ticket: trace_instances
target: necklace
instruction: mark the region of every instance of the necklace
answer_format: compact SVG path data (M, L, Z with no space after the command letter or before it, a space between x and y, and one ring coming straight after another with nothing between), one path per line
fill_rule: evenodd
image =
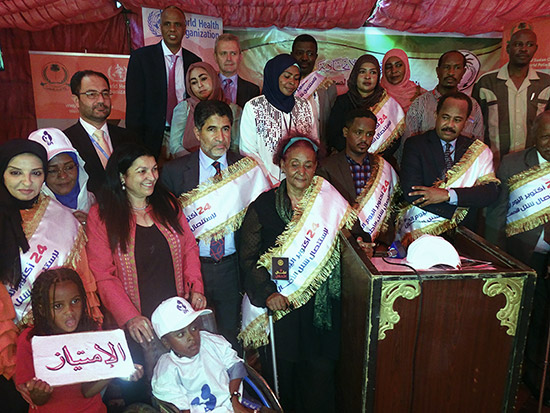
M146 206L141 207L137 207L131 206L132 209L136 211L143 211L147 209L149 205L149 204L144 205Z

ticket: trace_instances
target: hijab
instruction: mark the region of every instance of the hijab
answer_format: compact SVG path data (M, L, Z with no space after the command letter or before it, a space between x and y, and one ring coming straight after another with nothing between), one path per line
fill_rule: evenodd
M380 68L378 60L373 55L365 54L358 58L351 72L347 82L348 88L348 95L355 108L360 107L369 109L376 105L381 100L384 93L384 89L380 84ZM357 80L361 66L366 63L369 63L373 64L378 74L376 86L371 94L365 98L361 96L357 88Z
M279 78L284 71L291 66L295 65L300 69L299 65L295 58L288 54L280 54L267 62L264 68L264 76L263 93L269 103L279 110L285 113L290 113L295 105L295 95L287 96L282 93L279 87Z
M80 209L88 212L90 205L88 205L87 186L88 176L84 169L84 162L66 135L61 130L54 128L45 128L36 130L29 135L28 139L39 143L46 149L47 153L48 162L58 155L64 153L70 156L77 168L77 178L75 184L69 193L65 195L60 195L55 193L45 184L42 191L47 195L55 198L63 205L74 210ZM79 197L84 199L86 202L81 201L79 206ZM85 194L81 196L80 195L84 190Z
M404 110L406 112L415 98L426 91L412 81L410 79L410 66L407 54L402 49L391 49L384 56L382 64L382 71L384 72L385 65L388 59L392 57L397 57L402 61L405 68L404 76L401 82L395 85L390 83L387 79L385 75L382 77L381 84L383 88L387 91L390 96L397 100Z
M0 169L1 173L0 182L0 239L2 243L2 248L0 248L0 282L7 283L17 286L21 278L21 268L19 256L19 248L25 253L30 248L22 227L22 219L19 211L22 209L30 209L37 200L39 195L28 201L21 201L11 195L6 187L4 183L4 174L11 159L18 155L25 153L30 153L38 157L42 163L45 177L47 169L47 159L46 150L39 144L35 142L21 139L15 139L7 142L0 146Z
M190 65L187 71L185 80L186 90L190 97L186 99L189 109L187 120L183 136L183 145L189 152L196 150L200 144L196 138L194 131L195 126L194 121L194 111L197 104L201 101L193 92L191 88L190 79L191 71L195 68L199 67L205 69L211 79L212 87L212 91L207 100L216 100L228 103L228 102L224 95L219 77L216 71L209 63L203 62L197 62Z

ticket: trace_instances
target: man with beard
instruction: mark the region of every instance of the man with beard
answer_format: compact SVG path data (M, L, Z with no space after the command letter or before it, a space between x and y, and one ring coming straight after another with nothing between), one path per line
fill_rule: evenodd
M456 50L452 50L443 54L439 59L436 71L439 82L436 88L419 96L411 105L406 117L406 128L404 137L412 136L427 132L435 127L435 116L434 116L438 101L442 95L458 91L458 86L466 70L466 58L462 53ZM472 111L465 123L462 131L462 135L471 138L483 139L483 118L481 110L477 102L473 101Z
M318 55L318 47L316 39L312 36L308 34L303 34L296 37L293 42L291 54L299 63L302 77L300 85L297 91L298 96L304 97L310 102L317 124L319 136L322 143L327 144L326 127L331 111L337 96L337 89L333 80L329 78L324 78L317 87L312 89L304 95L300 94L303 87L311 84L311 76L309 76L312 72L316 75L321 77L320 73L313 71Z
M358 224L362 230L370 234L371 239L391 244L393 240L393 232L388 230L392 220L390 218L399 185L397 174L391 165L379 155L368 152L374 138L377 122L377 118L370 110L362 108L356 108L347 113L343 130L343 135L346 140L345 149L322 160L316 173L329 181L357 212L359 220ZM359 228L354 227L353 232L361 235ZM380 233L384 235L379 238Z
M534 145L533 137L527 133L537 115L542 112L550 96L550 75L536 71L529 66L538 47L536 34L530 29L526 23L520 23L513 29L513 33L506 47L506 51L509 56L509 62L497 70L487 73L480 78L475 85L472 94L481 106L485 122L485 142L490 145L497 166L503 156L511 152L517 152Z
M124 142L133 140L129 132L122 128L107 123L107 119L111 112L111 92L108 78L102 73L89 70L75 72L71 79L70 84L73 100L80 114L79 122L63 131L85 162L85 169L89 176L88 189L95 194L105 178L105 167L112 152L117 146Z
M493 166L492 153L488 147L478 139L473 139L460 135L472 111L472 100L462 92L454 92L441 97L437 106L435 128L421 135L412 137L405 142L401 167L401 186L404 198L408 204L400 212L398 235L403 240L415 239L425 233L437 235L455 227L460 223L475 229L476 208L481 208L489 205L497 198L499 191L498 181L495 176Z

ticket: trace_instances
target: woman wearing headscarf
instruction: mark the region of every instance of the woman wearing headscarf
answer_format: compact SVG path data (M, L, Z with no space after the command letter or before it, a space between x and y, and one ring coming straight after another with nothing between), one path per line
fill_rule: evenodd
M30 134L28 139L37 142L47 150L48 166L46 180L42 190L44 194L56 199L62 204L73 211L74 215L83 226L86 222L87 214L92 204L96 202L93 194L87 190L88 175L84 168L85 163L67 137L61 130L54 128L48 128L35 131Z
M190 97L179 103L174 109L170 135L169 147L172 157L180 157L188 153L198 150L199 146L199 142L195 135L194 112L196 106L200 101L213 100L218 100L228 103L232 111L233 117L233 122L231 134L231 149L238 152L239 148L239 127L242 110L238 105L228 102L223 93L220 80L218 75L214 68L209 64L205 62L198 62L189 66L186 76L186 90Z
M275 186L284 178L281 173L279 165L272 162L275 150L280 140L292 134L299 134L317 138L316 120L314 118L312 108L307 100L297 97L294 94L299 85L301 77L299 63L290 54L281 54L268 61L264 69L264 75L263 94L247 102L244 107L241 122L241 134L240 151L242 155L251 156L260 162L268 173L271 182Z
M343 129L346 115L350 110L360 107L372 111L378 119L375 136L369 149L370 153L391 153L393 148L397 148L397 142L403 133L405 126L405 114L398 102L390 96L380 84L380 68L378 60L372 55L366 54L358 58L354 65L347 82L348 92L342 95L338 96L331 112L328 125L329 146L338 151L345 149L345 139L343 135Z
M21 328L32 321L30 301L30 292L33 282L44 268L68 266L76 270L80 275L84 284L91 313L96 321L101 321L102 317L100 313L95 281L88 267L85 245L85 237L84 230L72 213L55 199L46 196L40 192L46 176L47 164L46 150L38 143L27 140L16 139L7 142L0 146L0 170L2 174L0 182L0 281L4 285L0 287L0 375L10 378L15 370L15 348L17 336Z
M390 96L397 100L406 114L411 104L418 96L427 91L419 85L410 80L410 68L408 56L402 49L391 49L384 56L382 64L383 76L380 83Z

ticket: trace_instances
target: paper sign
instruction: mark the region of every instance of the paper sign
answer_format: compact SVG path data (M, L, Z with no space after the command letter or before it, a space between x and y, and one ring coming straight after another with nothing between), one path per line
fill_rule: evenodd
M102 379L117 378L128 378L135 370L124 333L120 328L116 330L65 334L46 336L34 336L32 340L33 360L36 377L54 386L94 381Z

